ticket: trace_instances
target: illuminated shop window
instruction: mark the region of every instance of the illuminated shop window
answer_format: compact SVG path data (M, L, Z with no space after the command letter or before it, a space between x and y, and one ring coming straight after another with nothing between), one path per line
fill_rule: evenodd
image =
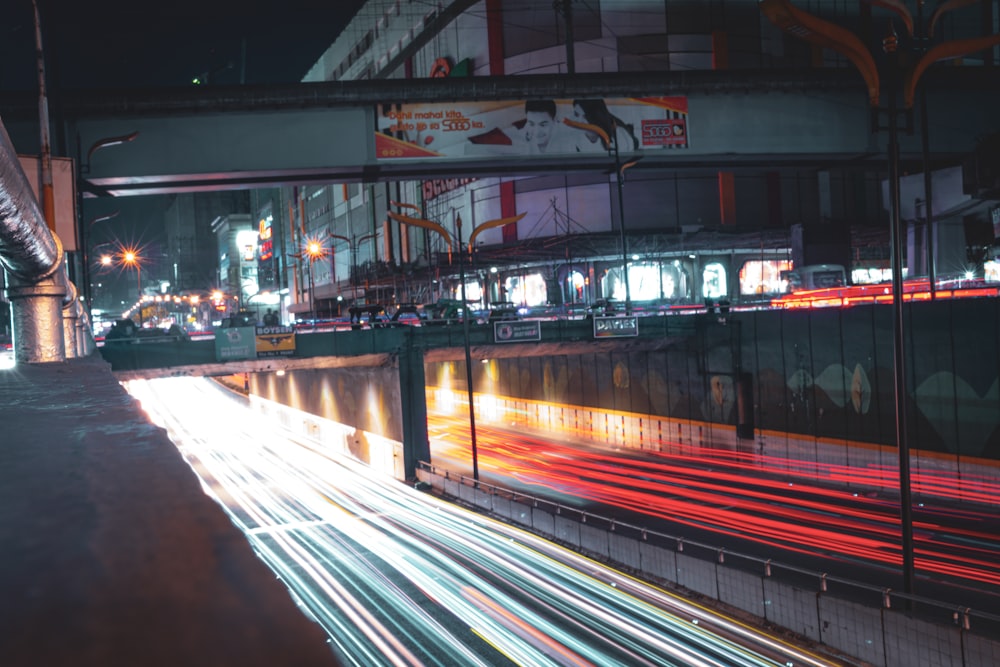
M568 301L573 302L583 302L585 299L585 293L586 281L582 273L578 271L571 271L567 276L566 281Z
M709 298L714 299L726 297L728 293L727 284L727 273L724 265L717 262L713 262L706 264L703 268L702 275L703 279L702 294L703 298Z
M1000 262L991 260L984 263L984 277L987 282L1000 282Z
M470 281L465 283L465 297L467 301L480 301L484 295L480 283L477 281ZM453 299L460 300L462 296L461 289L461 285L454 286Z
M548 300L547 286L542 275L538 273L507 277L504 282L507 300L517 305L530 306L544 305Z
M741 295L779 294L787 291L787 285L781 274L792 269L792 262L788 260L751 260L744 263L739 273L739 289Z
M892 273L890 268L861 267L853 269L851 275L852 283L857 285L868 284L878 284L892 281Z

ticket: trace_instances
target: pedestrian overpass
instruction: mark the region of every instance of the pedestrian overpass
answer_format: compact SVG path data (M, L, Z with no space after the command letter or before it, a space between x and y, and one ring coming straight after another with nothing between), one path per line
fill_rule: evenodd
M454 176L478 176L608 170L614 161L607 151L577 156L463 155L428 152L403 158L382 153L375 136L388 134L380 123L399 105L475 104L482 101L683 96L686 101L686 127L690 142L681 150L644 150L639 169L737 170L749 168L830 168L882 164L885 158L884 142L876 132L861 76L849 69L823 69L806 73L752 70L593 74L328 82L269 87L188 88L141 91L65 92L59 104L66 154L79 160L80 188L85 197L139 195L316 183L374 182ZM990 110L1000 103L1000 92L984 83L989 74L969 67L927 72L929 117L950 119L934 126L929 147L935 159L957 158L973 151L978 137L991 125ZM19 154L38 153L37 102L31 95L3 99L4 122ZM920 136L901 136L903 158L921 156Z

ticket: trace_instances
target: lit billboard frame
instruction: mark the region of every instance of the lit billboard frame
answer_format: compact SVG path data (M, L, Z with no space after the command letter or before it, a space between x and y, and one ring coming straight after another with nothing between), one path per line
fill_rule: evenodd
M651 151L689 148L687 98L682 96L667 97L566 99L514 101L445 102L381 105L376 110L375 157L379 162L418 159L521 158L534 155L563 156L608 154L616 150L621 154L645 153Z

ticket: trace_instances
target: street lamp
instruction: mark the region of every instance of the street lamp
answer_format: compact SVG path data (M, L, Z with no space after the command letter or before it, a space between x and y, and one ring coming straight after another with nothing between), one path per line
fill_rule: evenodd
M616 135L612 138L605 129L595 124L575 121L569 124L573 127L596 134L602 139L605 149L613 151L618 199L619 219L619 226L622 266L622 278L624 283L625 297L625 315L631 315L632 311L628 264L629 264L627 239L625 226L624 193L624 174L625 170L637 164L642 157L636 157L622 164L619 150L618 131L621 126L617 117L612 117L611 124L611 130Z
M352 305L357 305L357 268L358 264L357 259L361 242L376 238L377 234L374 233L352 238L338 234L328 233L328 237L345 241L348 245L351 270L349 276L352 289ZM331 256L333 252L333 248L331 248Z
M882 49L886 56L882 73L862 40L843 27L826 21L793 6L790 0L759 0L760 11L779 28L797 37L839 52L857 68L865 82L876 130L888 130L887 154L889 190L890 235L893 294L895 409L899 472L904 592L913 594L915 577L909 449L907 434L902 296L902 241L900 211L899 118L896 89L902 88L904 117L910 125L917 84L921 76L934 62L961 56L1000 45L1000 35L946 41L931 48L925 48L933 35L935 24L941 15L970 4L970 0L951 0L938 6L925 25L923 18L924 0L918 0L918 13L916 23L902 0L867 0L872 4L881 6L896 14L906 31L905 36L915 43L924 43L923 55L915 59L904 69L898 52L899 42L892 19L888 20L888 31L882 42ZM880 108L881 79L886 82L887 108ZM887 117L888 125L881 126L878 118L883 112ZM931 211L928 204L926 216L930 236ZM924 36L913 34L915 22L918 30L925 28ZM925 184L930 181L925 174Z
M121 256L121 260L123 264L134 267L136 271L138 292L139 314L139 325L141 329L143 325L143 293L141 281L141 259L135 250L123 249ZM105 259L102 256L102 265Z
M309 306L310 314L313 320L317 319L315 311L314 284L313 263L318 259L323 257L325 253L323 246L318 240L312 239L307 241L305 249L305 254L309 261L308 267L309 285Z
M469 410L471 455L474 480L478 487L479 477L477 434L475 426L474 393L471 359L470 332L470 318L468 310L461 230L462 224L460 215L455 216L455 243L445 227L429 220L407 216L390 211L386 215L402 224L413 225L434 231L441 235L447 243L450 263L452 255L453 245L457 245L459 257L459 275L463 316L463 335ZM475 238L484 230L517 222L527 214L522 213L517 215L485 222L475 227L470 234L466 247L471 254ZM414 206L392 202L396 206L415 208Z

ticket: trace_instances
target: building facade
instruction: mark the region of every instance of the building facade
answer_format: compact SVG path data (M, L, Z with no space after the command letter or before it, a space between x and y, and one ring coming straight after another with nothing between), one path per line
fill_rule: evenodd
M709 139L698 135L698 120L683 95L644 100L605 98L596 90L591 99L502 104L385 105L378 113L377 149L394 158L418 151L445 159L463 149L520 161L522 168L504 176L316 185L285 188L289 257L285 278L291 315L338 316L346 303L427 303L460 296L459 273L467 270L465 297L484 309L494 302L511 302L525 309L566 309L607 298L654 309L710 300L757 301L789 290L787 272L794 267L828 263L844 265L852 282L882 282L890 276L885 161L784 166L777 152L723 167L709 159L679 160L677 167L645 167L640 160L654 148L684 156L686 148ZM642 0L542 4L521 0L491 0L426 3L403 0L372 0L366 4L303 79L307 81L518 75L745 70L760 87L760 74L853 68L849 58L781 31L755 1L677 2ZM876 49L893 15L868 3L811 2L806 9L863 37ZM936 26L940 39L961 39L997 33L998 3L989 1L976 8L944 14ZM936 186L936 214L945 201L964 217L988 218L988 204L974 209L960 179ZM911 276L926 275L933 252L922 229L915 223L907 230ZM591 159L590 168L534 171L530 160L547 152L565 156L568 165ZM994 46L942 66L993 67L1000 59ZM949 268L949 272L997 276L992 249L980 260ZM461 149L433 130L447 126L450 116L471 124ZM927 167L941 173L959 167L951 156L931 157ZM310 239L324 244L323 259L302 259L302 250ZM909 205L907 222L920 223L921 208ZM754 117L732 119L753 132ZM911 159L905 170L924 169ZM970 245L964 230L957 246ZM873 153L883 143L873 134Z

